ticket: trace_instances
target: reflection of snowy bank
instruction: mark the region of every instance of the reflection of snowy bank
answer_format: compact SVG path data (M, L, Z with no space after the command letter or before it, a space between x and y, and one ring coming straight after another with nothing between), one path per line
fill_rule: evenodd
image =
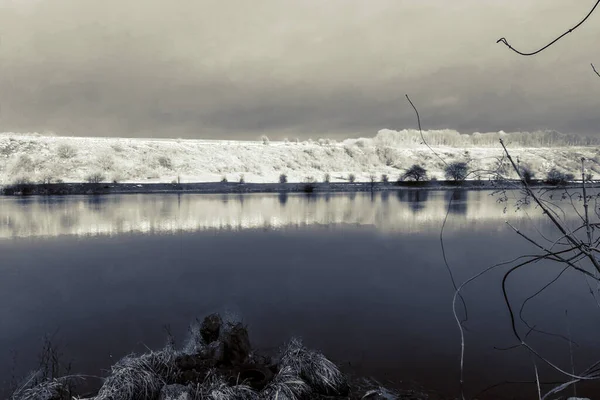
M272 229L317 225L333 228L338 224L370 226L378 230L405 233L438 230L449 209L450 215L446 228L450 230L467 227L475 229L493 229L501 227L503 220L524 218L523 212L516 213L511 209L506 213L489 191L407 191L392 193L366 193L309 195L299 194L203 195L120 195L57 197L0 198L0 237L51 237L63 235L90 236L130 233L170 233L215 230ZM540 214L532 210L531 215L537 219Z

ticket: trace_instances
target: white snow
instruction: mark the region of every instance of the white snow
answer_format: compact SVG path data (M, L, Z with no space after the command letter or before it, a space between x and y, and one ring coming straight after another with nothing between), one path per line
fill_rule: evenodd
M382 174L387 174L391 180L396 180L405 169L416 163L424 166L432 177L443 179L443 162L421 140L419 132L414 130L396 131L382 130L373 138L348 139L341 142L327 140L298 142L258 140L254 141L65 137L35 134L0 133L0 184L7 184L26 179L33 182L51 181L82 182L93 173L100 174L105 181L138 182L217 182L223 178L237 182L242 175L246 182L278 182L280 174L286 174L289 182L300 182L311 178L321 182L328 173L332 182L346 181L349 174L354 174L358 181L368 181L372 174L378 181ZM589 171L600 173L600 152L597 146L559 146L563 144L584 142L551 132L510 134L502 133L462 135L455 131L443 130L423 133L433 150L447 161L469 161L472 169L491 169L503 152L496 138L503 137L513 156L523 163L529 164L540 178L552 167L568 172L577 173L582 155L587 158ZM523 147L536 145L536 141L547 147Z

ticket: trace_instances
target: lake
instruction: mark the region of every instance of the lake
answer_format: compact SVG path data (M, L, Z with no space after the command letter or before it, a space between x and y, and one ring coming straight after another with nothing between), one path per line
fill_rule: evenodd
M495 263L538 251L516 233L504 221L538 236L558 237L539 210L530 205L516 212L514 205L519 193L508 192L508 203L490 191L434 191L406 190L395 192L307 195L303 194L185 195L170 194L49 197L0 197L0 381L34 368L46 334L50 334L75 372L98 374L124 355L164 346L166 325L181 344L190 321L218 311L246 322L255 348L272 350L293 336L301 337L307 346L321 351L348 370L399 387L415 382L444 394L458 395L460 334L452 313L453 285L441 251L440 230L446 217L443 235L447 261L458 284ZM465 390L470 397L491 385L507 381L534 381L535 375L532 360L524 349L498 350L517 344L511 330L509 315L502 296L501 281L508 265L489 272L463 290L469 313L466 327ZM600 349L597 333L600 326L600 311L582 274L567 270L560 279L528 304L523 316L538 329L570 337L577 344L572 346L559 337L532 332L528 340L540 353L571 372L571 347L576 373L588 367ZM561 273L561 265L541 261L510 276L507 290L518 311L519 303ZM538 395L534 384L512 383L486 391L480 399L508 393L528 398ZM541 361L536 362L543 382L558 379ZM576 394L598 394L593 385L579 385ZM566 219L575 224L577 216L571 213ZM528 330L520 322L519 329L524 335Z

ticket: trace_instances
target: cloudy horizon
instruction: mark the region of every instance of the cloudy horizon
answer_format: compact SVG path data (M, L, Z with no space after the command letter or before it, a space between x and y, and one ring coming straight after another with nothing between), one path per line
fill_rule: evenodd
M379 129L411 129L417 127L414 112L403 96L408 93L419 109L424 129L454 129L464 133L548 129L597 136L600 119L597 104L600 79L590 68L591 61L600 64L600 54L594 44L600 32L600 15L594 14L583 26L546 51L534 57L520 57L495 41L504 36L516 47L525 51L535 50L577 23L589 10L595 1L502 1L328 0L195 1L123 0L0 0L0 131L27 132L54 132L61 135L90 136L166 137L221 139L254 139L264 133L275 139L288 138L373 136Z

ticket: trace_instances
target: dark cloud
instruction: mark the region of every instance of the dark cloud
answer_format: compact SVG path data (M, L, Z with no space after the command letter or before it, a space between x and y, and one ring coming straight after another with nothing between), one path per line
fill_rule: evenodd
M0 0L0 22L2 33L0 89L1 131L48 131L76 135L200 137L209 138L255 138L264 132L274 137L369 136L384 128L402 129L416 127L414 112L403 96L408 92L419 108L425 129L451 128L466 132L480 131L553 129L569 132L596 134L600 119L597 109L600 80L588 66L594 59L595 41L600 31L598 24L588 24L536 58L520 58L494 42L501 35L527 50L545 42L585 14L588 4L567 5L557 0L486 2L471 0L417 2L406 0L328 0L203 1L111 0L100 2L89 0Z

